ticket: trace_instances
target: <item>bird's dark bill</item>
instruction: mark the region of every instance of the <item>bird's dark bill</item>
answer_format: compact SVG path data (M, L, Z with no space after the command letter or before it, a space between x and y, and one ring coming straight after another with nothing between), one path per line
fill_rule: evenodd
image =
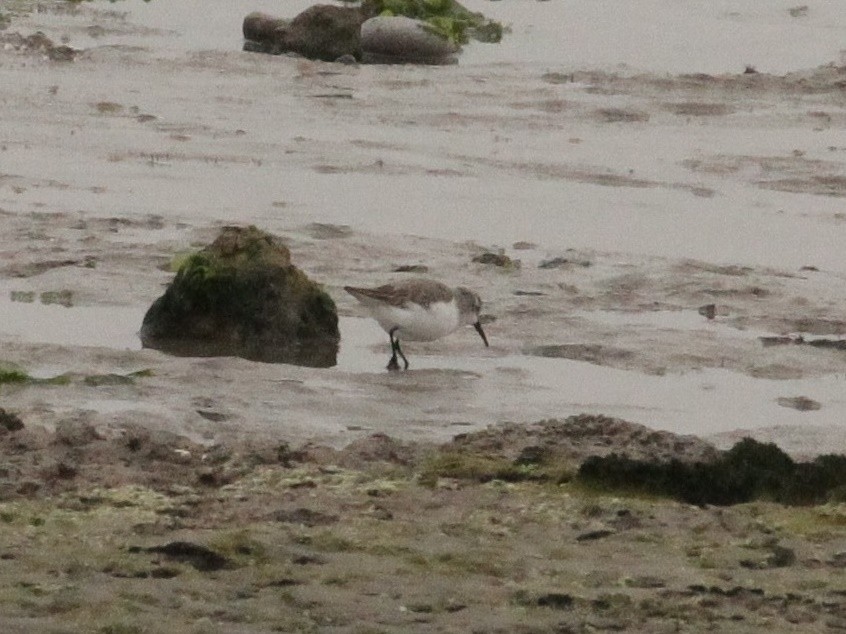
M474 325L474 327L481 337L486 347L489 347L489 344L487 338L479 321L477 321Z

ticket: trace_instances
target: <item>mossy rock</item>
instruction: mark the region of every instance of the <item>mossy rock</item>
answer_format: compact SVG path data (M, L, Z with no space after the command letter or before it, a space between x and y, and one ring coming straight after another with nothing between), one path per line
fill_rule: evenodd
M712 462L687 464L674 460L667 462L652 462L632 459L623 455L596 456L588 459L581 465L577 478L582 483L595 488L653 495L668 496L692 504L730 505L758 500L771 501L789 505L803 505L820 504L838 498L846 486L846 454L825 454L810 462L795 462L773 443L761 443L746 437Z
M291 52L313 59L336 61L347 56L369 63L412 63L439 64L456 62L453 54L471 39L484 42L500 42L505 30L501 23L487 18L481 13L470 11L456 0L362 0L360 7L342 7L320 4L309 7L289 21L257 12L250 13L244 18L242 29L245 39L244 50L276 54ZM374 18L406 18L421 22L422 33L417 24L402 20L371 23L366 30L362 27ZM366 52L365 41L370 50Z
M361 10L367 17L378 16L402 16L422 20L428 23L432 30L455 44L465 44L471 39L484 42L498 42L502 39L504 28L500 23L485 17L482 13L470 11L456 0L363 0Z
M252 226L247 228L226 227L211 245L188 257L180 267L175 278L164 294L154 302L145 315L141 330L141 339L144 346L183 356L237 356L257 361L290 363L318 367L335 366L339 339L337 312L333 299L291 263L289 251L277 238Z

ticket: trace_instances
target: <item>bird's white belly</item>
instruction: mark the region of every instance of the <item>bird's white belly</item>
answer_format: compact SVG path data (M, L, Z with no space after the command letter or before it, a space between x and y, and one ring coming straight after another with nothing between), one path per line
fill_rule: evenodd
M397 335L400 339L410 341L430 341L438 339L456 330L460 324L457 306L454 302L437 302L430 304L428 308L415 304L410 303L401 308L388 305L373 307L373 316L387 333L394 328L398 328Z

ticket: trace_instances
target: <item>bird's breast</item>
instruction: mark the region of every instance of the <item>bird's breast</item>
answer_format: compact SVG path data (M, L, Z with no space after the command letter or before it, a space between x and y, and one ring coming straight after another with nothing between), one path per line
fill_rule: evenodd
M456 330L460 325L458 308L454 302L435 302L426 307L415 304L408 304L404 307L382 306L373 311L375 318L387 332L397 327L400 339L410 341L430 341L438 339Z

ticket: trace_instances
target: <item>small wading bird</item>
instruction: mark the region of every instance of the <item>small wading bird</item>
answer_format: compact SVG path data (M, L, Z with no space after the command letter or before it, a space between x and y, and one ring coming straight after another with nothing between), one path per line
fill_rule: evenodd
M481 300L475 292L463 287L451 288L435 280L414 278L373 288L343 287L367 308L371 315L389 335L392 353L387 370L399 370L398 355L404 361L404 369L408 369L409 364L400 347L400 338L409 341L432 341L448 335L463 325L472 325L480 335L485 345L489 345L479 319Z

